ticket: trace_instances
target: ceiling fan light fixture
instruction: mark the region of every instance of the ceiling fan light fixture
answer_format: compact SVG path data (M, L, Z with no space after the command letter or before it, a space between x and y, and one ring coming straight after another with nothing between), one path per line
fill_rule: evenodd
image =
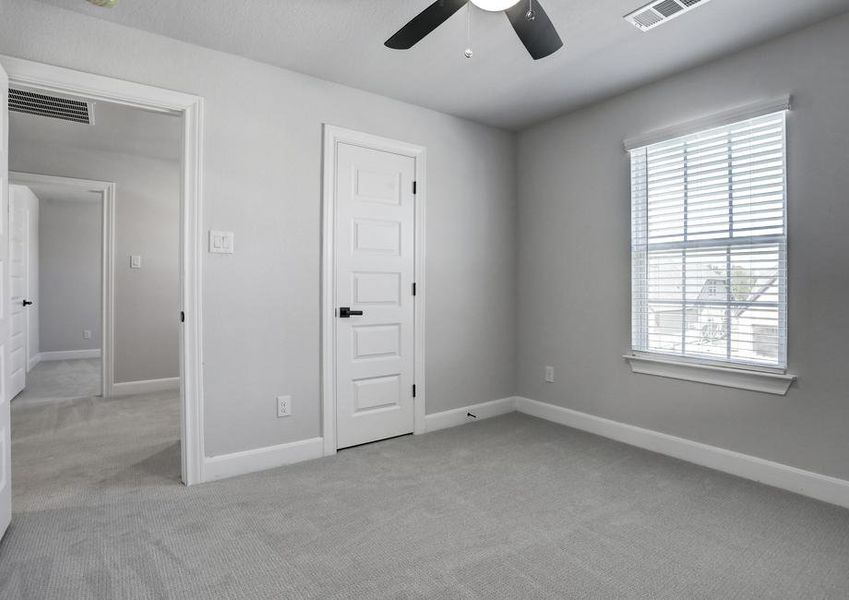
M541 4L542 0L493 0L433 0L432 3L408 22L384 43L386 47L395 50L409 50L463 8L467 9L467 27L472 14L471 5L492 12L503 12L509 21L519 39L534 61L548 57L563 47L563 43L554 25ZM705 0L679 0L704 2ZM667 0L653 0L658 2Z
M519 3L520 0L471 0L472 4L483 10L494 12L504 11Z

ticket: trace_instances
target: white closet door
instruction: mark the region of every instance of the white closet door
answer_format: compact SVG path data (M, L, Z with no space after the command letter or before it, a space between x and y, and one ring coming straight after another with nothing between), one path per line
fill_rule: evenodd
M27 314L31 306L31 302L28 298L29 255L28 240L29 235L28 210L28 200L21 187L12 185L9 194L9 272L10 302L9 309L11 330L9 340L9 358L10 362L9 383L9 397L13 398L25 388L28 359L28 350L27 346L28 328Z
M336 326L337 446L341 448L413 432L414 428L413 380L414 376L414 298L412 289L415 264L415 198L413 192L415 158L343 143L339 145L336 169Z

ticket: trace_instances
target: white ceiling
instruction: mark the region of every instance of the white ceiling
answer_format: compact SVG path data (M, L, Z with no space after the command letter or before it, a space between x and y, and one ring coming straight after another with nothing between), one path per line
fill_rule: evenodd
M167 160L178 160L180 156L180 145L181 125L179 117L162 113L156 113L109 103L99 102L94 104L94 125L88 125L10 111L10 150L13 155L16 143L25 141L35 144L56 145L108 153L136 155Z
M621 17L644 4L647 0L540 0L566 43L565 49L535 64L521 45L504 14L473 10L473 60L463 58L466 42L463 10L407 53L385 49L383 42L433 0L144 0L120 0L115 9L98 8L83 0L43 0L47 3L185 41L250 58L504 128L519 129L530 124L849 10L849 0L714 0L648 33L639 32Z

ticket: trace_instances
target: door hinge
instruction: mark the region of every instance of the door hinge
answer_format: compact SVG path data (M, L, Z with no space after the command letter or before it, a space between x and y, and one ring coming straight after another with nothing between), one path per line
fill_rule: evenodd
M412 397L415 398L417 390L416 391L416 386L417 385L413 384L412 389Z
M412 284L412 295L415 296L416 296L417 292L417 285L414 281Z
M185 313L186 312L182 311L180 313L180 320L181 322L185 322Z
M412 183L413 194L416 195L417 193L417 183L418 182L414 181Z

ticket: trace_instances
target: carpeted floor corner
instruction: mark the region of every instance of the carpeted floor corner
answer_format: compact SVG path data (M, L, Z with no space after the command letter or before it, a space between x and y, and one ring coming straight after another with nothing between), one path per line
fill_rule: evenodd
M400 438L340 452L337 456L191 488L179 485L178 398L162 394L112 400L92 398L13 409L14 523L0 545L0 597L12 599L348 599L383 598L532 599L849 599L849 511L522 415L513 414L423 436Z

